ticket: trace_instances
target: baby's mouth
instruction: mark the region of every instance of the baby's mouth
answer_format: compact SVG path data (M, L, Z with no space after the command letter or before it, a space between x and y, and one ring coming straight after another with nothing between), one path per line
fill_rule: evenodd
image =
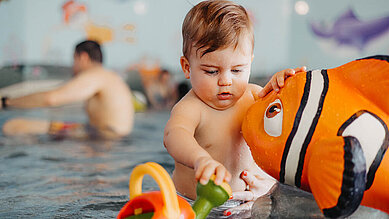
M221 92L223 93L219 93L217 96L219 100L226 100L231 98L232 96L232 94L228 92Z

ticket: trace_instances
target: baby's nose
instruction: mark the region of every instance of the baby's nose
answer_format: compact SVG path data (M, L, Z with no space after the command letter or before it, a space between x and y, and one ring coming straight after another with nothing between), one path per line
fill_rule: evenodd
M219 77L218 84L220 86L228 86L232 85L232 79L231 74L226 73L222 73L222 75L221 73Z

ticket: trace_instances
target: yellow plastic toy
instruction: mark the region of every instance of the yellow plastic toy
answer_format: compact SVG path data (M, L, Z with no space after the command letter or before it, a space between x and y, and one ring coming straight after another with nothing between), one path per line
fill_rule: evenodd
M188 219L205 219L211 210L213 208L223 204L229 198L232 193L230 186L224 182L219 186L214 184L212 179L205 185L197 184L197 198L192 208L186 200L176 194L176 190L172 181L165 169L158 164L153 162L149 162L136 166L132 172L129 183L130 201L122 208L117 217L119 219ZM142 181L145 174L150 175L158 184L161 190L144 193L142 193Z

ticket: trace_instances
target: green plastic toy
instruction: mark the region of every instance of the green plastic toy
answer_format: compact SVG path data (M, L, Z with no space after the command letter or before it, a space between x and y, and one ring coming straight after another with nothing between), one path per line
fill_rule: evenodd
M221 205L226 201L227 201L232 193L230 186L225 181L220 185L215 185L214 180L215 176L212 176L208 183L205 185L198 183L196 191L197 193L197 198L192 207L190 205L186 200L176 194L176 191L173 183L169 175L158 163L149 162L135 167L131 175L129 184L130 194L130 201L122 208L117 217L119 219L183 219L205 219L209 213L213 208ZM158 184L161 190L144 193L142 195L142 179L145 174L150 175Z

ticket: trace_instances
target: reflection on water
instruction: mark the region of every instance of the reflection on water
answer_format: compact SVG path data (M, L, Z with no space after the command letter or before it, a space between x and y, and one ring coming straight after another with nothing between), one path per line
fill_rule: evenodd
M128 184L130 173L137 164L152 161L160 163L170 174L174 166L174 161L168 154L162 143L164 126L169 116L169 112L148 112L143 114L136 114L134 131L132 135L116 142L67 140L55 141L42 137L11 138L0 135L0 218L30 217L39 218L114 218L122 207L128 200ZM42 111L1 111L0 116L0 126L6 120L25 112L26 115L44 118L50 117L50 112ZM157 190L158 186L150 177L146 176L143 183L143 191ZM77 121L86 119L81 116Z

